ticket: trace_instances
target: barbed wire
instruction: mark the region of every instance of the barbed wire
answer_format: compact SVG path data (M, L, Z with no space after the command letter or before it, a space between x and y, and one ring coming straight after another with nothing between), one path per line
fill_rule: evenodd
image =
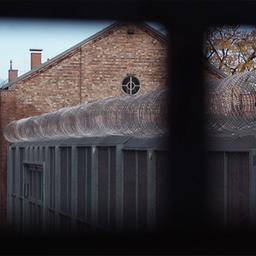
M4 133L5 138L10 142L53 139L54 138L59 139L69 137L96 136L116 135L151 136L167 133L167 89L160 89L142 96L134 96L112 97L72 107L63 108L55 112L27 118L12 122L5 128ZM233 136L252 135L256 134L256 74L252 71L236 74L221 80L213 80L208 83L207 108L207 115L208 119L207 126L211 134L219 136Z
M207 113L208 121L207 126L211 133L220 136L239 136L256 134L256 75L253 71L251 71L236 74L221 80L212 81L208 83L207 108Z
M167 133L167 89L160 89L144 95L135 96L112 97L72 107L63 108L55 112L48 113L11 122L4 130L4 135L7 141L11 142L45 140L48 139L60 139L70 137L103 136L110 135L131 135L137 137L144 137L160 135Z

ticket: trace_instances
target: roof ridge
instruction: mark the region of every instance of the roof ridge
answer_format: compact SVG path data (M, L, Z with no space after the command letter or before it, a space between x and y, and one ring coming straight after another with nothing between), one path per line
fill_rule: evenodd
M58 61L73 53L73 51L77 50L83 45L102 35L112 29L123 24L128 23L130 22L120 21L115 21L115 22L97 32L91 36L74 45L63 52L57 55L51 59L41 64L29 71L20 76L16 79L12 81L7 83L1 88L0 89L6 89L14 85L19 81L20 81L36 73L52 64L53 64ZM158 31L156 29L149 25L144 22L142 22L137 24L137 25L141 25L154 35L159 39L163 41L166 41L166 36Z

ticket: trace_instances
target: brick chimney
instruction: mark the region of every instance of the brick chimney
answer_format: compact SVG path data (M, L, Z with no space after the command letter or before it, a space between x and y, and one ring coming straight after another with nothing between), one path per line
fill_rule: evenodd
M8 82L15 81L13 80L17 79L18 75L18 70L16 70L12 69L12 60L10 60L10 69L8 71Z
M42 49L30 49L31 55L31 69L32 69L41 64L41 53Z

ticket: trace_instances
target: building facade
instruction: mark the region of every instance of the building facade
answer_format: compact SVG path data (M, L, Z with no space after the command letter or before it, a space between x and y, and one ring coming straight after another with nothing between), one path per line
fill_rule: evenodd
M59 108L74 106L83 103L114 96L137 94L141 95L158 88L166 86L167 82L167 70L168 44L166 36L146 24L136 24L116 22L87 39L44 63L41 63L41 49L31 49L31 70L23 75L18 76L18 70L14 69L10 66L8 83L0 91L0 205L0 211L2 223L6 222L7 176L7 148L8 144L3 135L3 130L11 121L58 110ZM210 65L206 67L206 71L210 78L219 79L223 78L223 74Z
M0 92L0 105L1 151L0 156L1 160L0 181L0 204L1 218L4 222L6 215L6 202L7 192L6 167L7 143L3 137L2 132L5 126L11 121L27 117L57 110L63 107L67 107L108 97L130 94L142 94L166 85L167 81L167 42L166 37L146 24L133 24L116 22L93 36L85 40L50 60L41 64L41 50L35 49L31 49L31 70L23 75L18 76L18 72L10 67L9 74L9 81Z

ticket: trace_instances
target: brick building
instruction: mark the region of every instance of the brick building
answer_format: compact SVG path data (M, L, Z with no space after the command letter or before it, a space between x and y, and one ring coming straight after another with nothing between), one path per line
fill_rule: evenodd
M46 62L41 64L41 50L35 49L31 49L31 70L28 72L18 77L18 70L13 70L10 66L9 75L9 81L0 92L0 119L1 139L0 143L1 151L0 156L1 160L0 173L0 201L1 219L4 220L6 215L6 165L7 143L2 136L2 132L4 128L10 121L57 110L63 107L78 105L82 102L91 101L96 99L135 93L142 94L155 89L161 86L165 86L167 78L167 42L165 36L146 24L133 24L116 22L96 34Z
M3 137L3 129L10 121L57 110L63 107L73 106L83 102L96 100L112 96L117 96L136 93L143 94L149 91L166 85L167 79L167 50L168 44L165 36L146 24L133 24L116 22L87 39L44 63L41 63L41 49L31 49L31 70L23 75L18 76L18 71L10 67L8 83L0 91L0 146L1 150L0 155L0 206L1 220L5 220L6 214L6 205L7 169L6 167L7 143ZM220 79L219 73L212 67L206 69L211 77Z

